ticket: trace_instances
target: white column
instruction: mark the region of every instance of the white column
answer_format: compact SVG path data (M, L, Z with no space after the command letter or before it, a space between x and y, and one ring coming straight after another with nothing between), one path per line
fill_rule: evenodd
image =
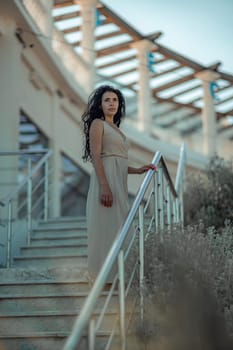
M0 18L0 21L2 29L2 34L0 37L0 65L1 69L0 90L0 148L1 152L12 151L17 151L19 146L19 126L20 104L20 93L21 95L20 86L21 77L20 54L22 49L21 45L17 40L15 36L15 31L16 25L12 19L3 14ZM17 184L17 172L18 160L16 156L9 156L5 157L1 157L1 169L6 169L0 172L1 178L0 195L1 199L15 188Z
M95 59L96 55L95 50L95 38L96 16L96 10L97 0L80 0L82 20L82 39L81 44L82 54L83 58L89 67L88 74L86 82L86 89L89 93L93 90L95 83L96 78Z
M209 70L205 70L196 74L196 77L200 79L202 83L203 89L203 106L202 113L203 133L204 137L203 144L203 150L205 154L211 157L215 155L217 150L216 141L217 133L216 114L215 110L214 99L212 95L210 89L210 83L214 81L219 78L219 74L215 72Z
M152 48L152 44L148 40L144 39L133 44L133 47L137 49L138 61L139 82L138 99L138 125L140 130L145 131L149 131L151 126L151 99L150 76L150 72L148 68L148 54Z
M52 184L51 193L52 204L51 202L52 214L51 212L52 217L59 217L61 210L61 171L62 173L61 155L59 145L59 122L60 118L59 117L60 103L59 98L54 91L53 102L53 135L50 141L50 145L49 146L53 151L51 162L52 174Z

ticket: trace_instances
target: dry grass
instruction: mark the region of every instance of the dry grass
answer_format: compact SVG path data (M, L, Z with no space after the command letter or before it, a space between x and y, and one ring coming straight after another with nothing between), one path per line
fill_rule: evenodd
M163 240L157 235L155 239L151 235L146 242L145 247L144 318L142 323L139 318L134 321L133 327L135 331L128 344L128 349L143 350L233 350L233 208L233 175L232 164L226 164L221 159L215 158L211 162L206 175L189 181L185 197L186 219L186 225L184 229L174 227L171 233L162 231Z
M198 349L208 350L219 349L232 349L228 343L233 336L233 257L232 240L233 230L232 226L226 226L221 237L215 231L210 230L207 235L202 232L200 227L188 227L183 231L176 227L171 234L163 231L163 242L158 237L155 241L152 237L147 240L145 248L145 268L146 274L144 288L145 311L143 324L137 319L134 324L137 330L137 349L175 350ZM134 348L129 345L129 349Z

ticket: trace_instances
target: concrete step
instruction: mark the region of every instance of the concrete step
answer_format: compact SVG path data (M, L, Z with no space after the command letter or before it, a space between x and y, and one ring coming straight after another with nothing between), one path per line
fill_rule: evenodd
M75 244L73 245L80 244L87 245L87 236L85 235L81 236L80 234L79 236L73 235L69 236L65 236L53 237L55 236L50 237L46 236L42 238L41 238L37 236L32 238L31 241L31 245L35 246L46 245L58 245Z
M1 312L0 317L0 325L1 323L0 332L0 336L7 336L14 335L17 329L17 333L34 332L57 332L61 331L66 332L70 332L80 310L57 311L51 310L46 311L20 312L14 311L16 312L8 313ZM117 309L108 309L102 322L100 327L100 331L110 332L115 321L117 316ZM95 319L100 315L102 308L94 310L93 317Z
M18 295L26 295L30 297L34 297L38 296L38 291L41 296L52 295L57 295L61 293L73 294L76 293L84 293L88 291L90 287L87 280L82 278L75 280L45 281L47 280L13 281L0 281L0 293L3 298L7 297L7 298L13 295L17 296Z
M58 216L60 217L50 218L47 220L46 221L42 219L38 221L38 224L41 225L46 224L44 225L50 224L63 223L67 225L71 224L71 225L73 224L86 222L86 216L74 216L70 217L66 216Z
M55 227L49 228L45 228L37 227L39 228L33 230L31 237L34 238L43 238L50 237L48 238L59 237L72 237L87 236L86 229L87 228L79 228L81 227L69 229L67 228Z
M86 268L87 266L87 254L69 254L69 256L68 253L65 255L54 255L46 256L40 255L36 256L30 255L32 256L15 256L14 259L13 263L13 267L36 267L38 268L45 267L49 268L54 267L66 266L81 268Z
M48 229L52 228L56 228L56 227L72 229L73 228L86 228L86 218L81 218L83 219L50 219L47 221L39 221L38 224L38 228L48 228Z
M1 313L4 314L16 312L24 312L28 313L44 311L51 310L55 310L61 312L65 312L68 310L80 310L84 303L88 295L88 291L82 292L76 292L70 293L64 290L58 293L41 293L39 289L37 292L32 295L30 289L24 294L16 293L8 294L0 293L0 305ZM103 291L96 305L97 308L102 308L106 300L107 295L108 295L107 291ZM114 296L111 300L111 306L117 308L118 306L118 294L114 292Z
M30 281L40 281L38 280L47 281L52 281L75 280L79 280L79 279L87 281L87 270L80 269L76 266L73 268L60 267L48 268L37 268L33 267L21 268L0 268L0 285L4 280L4 282L13 281L17 282Z
M52 245L51 243L47 245L33 245L29 246L21 247L20 251L21 253L21 257L26 257L35 256L33 257L42 256L58 256L65 255L69 256L70 255L87 255L87 244L68 244L58 245L56 244Z
M68 293L87 292L89 289L89 285L86 268L78 268L77 266L71 267L61 267L41 268L35 267L20 268L0 269L0 294L25 294L33 296L39 294L43 295L50 294L58 294L64 292Z
M55 332L50 332L26 332L19 334L16 332L11 336L0 336L0 342L2 349L7 350L62 350L64 346L66 339L70 333L61 331ZM107 340L110 335L110 332L97 332L96 339L95 349L104 349L107 344ZM87 338L84 334L78 347L78 350L88 350L88 345ZM118 350L121 348L118 339L114 341L118 343L115 347L111 347L111 350ZM114 339L117 337L115 335Z

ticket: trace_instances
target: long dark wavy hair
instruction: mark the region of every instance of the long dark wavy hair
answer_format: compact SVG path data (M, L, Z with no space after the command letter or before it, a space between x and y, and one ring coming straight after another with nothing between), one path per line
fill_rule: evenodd
M113 123L119 127L122 119L125 115L125 100L120 90L108 85L102 85L93 91L91 95L89 96L87 106L82 116L83 125L84 139L84 152L82 157L84 161L91 160L90 147L89 133L91 124L94 119L100 119L105 120L105 118L101 106L102 101L102 97L105 92L113 92L118 96L119 104L118 110L114 117Z

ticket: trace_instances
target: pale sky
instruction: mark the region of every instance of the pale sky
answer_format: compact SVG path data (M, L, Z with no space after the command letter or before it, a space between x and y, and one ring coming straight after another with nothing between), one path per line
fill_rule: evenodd
M153 32L160 31L164 34L158 39L158 43L167 47L201 64L206 65L221 61L220 70L228 73L233 74L233 0L223 0L219 1L213 0L103 0L101 1L113 10L142 34L149 34Z

